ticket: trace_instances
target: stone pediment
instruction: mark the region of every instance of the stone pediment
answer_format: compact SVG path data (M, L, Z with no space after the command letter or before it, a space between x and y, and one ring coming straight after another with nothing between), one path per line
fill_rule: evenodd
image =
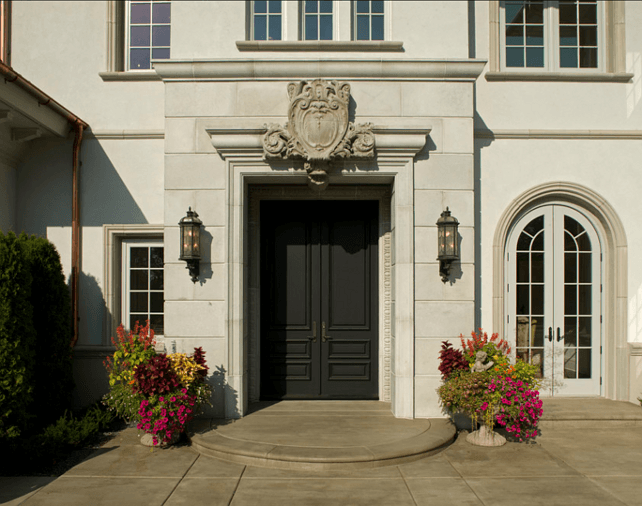
M290 102L287 124L283 127L274 124L270 125L263 139L264 156L265 160L274 159L303 159L308 173L310 186L320 191L327 187L329 166L334 161L347 158L374 158L375 139L371 124L354 125L349 119L350 84L344 82L330 81L317 79L313 81L290 82L287 89Z

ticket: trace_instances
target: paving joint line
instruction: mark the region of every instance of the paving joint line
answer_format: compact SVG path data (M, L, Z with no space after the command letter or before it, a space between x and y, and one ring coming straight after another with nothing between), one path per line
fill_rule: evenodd
M444 457L455 471L461 478L464 483L468 486L471 491L483 506L489 506L477 493L473 487L469 483L459 470L453 465L446 452L442 452L444 453ZM459 433L457 439L461 436Z
M230 506L238 489L240 485L241 480L248 466L246 465L245 465L242 470L234 490L231 495L227 506Z
M172 490L161 504L161 506L164 506L174 493L178 487L180 485L187 474L198 460L200 459L200 454L198 454L192 463L187 469L183 475L178 481Z

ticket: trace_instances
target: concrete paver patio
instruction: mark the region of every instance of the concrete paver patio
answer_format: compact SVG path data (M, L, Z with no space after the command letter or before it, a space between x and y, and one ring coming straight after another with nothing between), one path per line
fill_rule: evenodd
M576 505L642 505L642 425L631 425L603 428L579 428L552 424L544 427L535 444L509 443L502 447L486 448L471 446L461 434L454 443L441 452L413 462L368 469L341 471L289 470L259 467L221 460L200 454L187 444L153 451L139 444L136 429L125 429L87 459L58 478L34 477L0 477L0 505L112 505L123 506L144 504L149 506L206 505L244 506L249 505L407 505L412 506L433 505Z

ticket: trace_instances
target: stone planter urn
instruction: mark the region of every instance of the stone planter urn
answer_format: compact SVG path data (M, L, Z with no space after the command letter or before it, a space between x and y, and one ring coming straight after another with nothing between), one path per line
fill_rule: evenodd
M490 447L493 446L503 446L506 442L506 438L497 433L486 425L482 423L478 430L472 432L467 436L466 440L473 445Z
M154 447L165 448L169 446L177 443L180 439L182 433L173 433L171 441L167 442L163 442L157 445L154 445L153 438L152 434L145 433L140 436L140 443L145 446L150 447Z

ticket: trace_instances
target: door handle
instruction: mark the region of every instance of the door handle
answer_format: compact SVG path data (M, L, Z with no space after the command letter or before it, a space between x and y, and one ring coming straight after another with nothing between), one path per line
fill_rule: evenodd
M326 329L325 322L322 322L322 342L326 342L328 340L332 339L331 336L326 335Z
M548 336L549 342L552 342L553 340L553 331L552 327L549 327Z
M557 327L557 342L559 342L563 339L562 338L560 331L560 327Z
M311 339L311 342L315 343L317 340L317 326L316 321L313 321L312 328L312 336L308 336L309 339Z

